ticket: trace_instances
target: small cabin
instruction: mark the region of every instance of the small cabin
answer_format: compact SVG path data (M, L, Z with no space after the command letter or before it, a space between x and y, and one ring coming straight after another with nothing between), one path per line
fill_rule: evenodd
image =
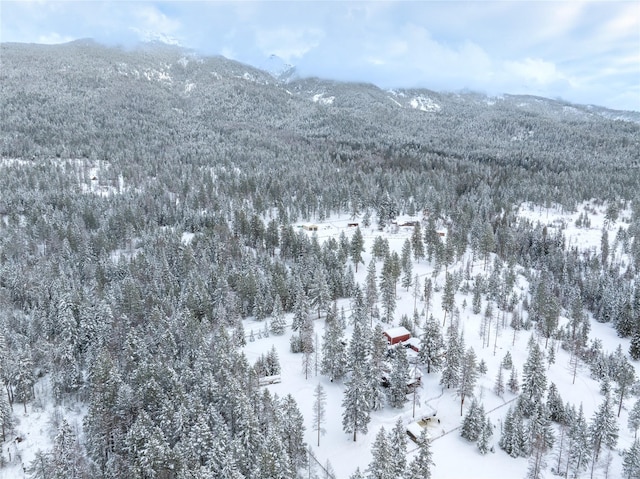
M318 226L314 224L311 224L307 225L303 225L303 229L307 231L313 231L311 232L318 231Z
M415 442L417 443L418 439L419 439L424 428L420 423L421 422L412 422L406 426L406 432L410 439Z
M411 333L404 327L398 327L392 328L387 330L382 333L386 337L389 344L392 345L405 341L411 338Z
M406 347L418 353L420 352L420 344L421 342L419 338L414 337L410 337L410 338L404 341L403 344Z
M347 226L351 228L356 227L360 226L359 225L359 223L355 222L349 222Z

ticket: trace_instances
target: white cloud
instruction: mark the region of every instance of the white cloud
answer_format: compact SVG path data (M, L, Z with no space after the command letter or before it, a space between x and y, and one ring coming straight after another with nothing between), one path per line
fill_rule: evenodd
M564 81L568 79L565 75L558 71L555 64L550 62L538 59L527 58L521 61L508 61L504 63L504 68L506 73L526 82L531 82L539 86L545 86L558 81Z

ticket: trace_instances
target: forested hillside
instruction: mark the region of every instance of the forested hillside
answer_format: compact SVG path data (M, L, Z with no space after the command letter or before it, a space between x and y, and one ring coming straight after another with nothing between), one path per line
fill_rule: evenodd
M322 352L322 374L344 386L346 411L408 407L402 378L395 394L379 393L379 377L361 377L379 359L381 326L404 324L418 337L443 339L433 356L419 354L424 374L443 374L443 386L470 398L474 391L458 387L465 374L441 364L428 371L434 358L454 358L468 303L469 313L539 338L528 346L527 368L540 369L539 359L557 346L601 384L606 407L629 410L629 424L640 424L636 375L640 349L640 115L523 96L486 97L475 93L440 93L424 90L384 91L372 85L339 83L316 79L279 80L266 73L220 57L202 57L176 47L151 44L132 50L105 47L86 40L57 45L0 44L0 373L4 387L0 400L3 440L0 468L29 477L192 478L294 478L310 467L304 431L312 426L291 393L279 396L260 386L259 377L279 374L278 351L253 364L245 353L247 324L264 323L263 335L291 334L290 351L301 356L305 375L312 371L311 354ZM553 401L543 401L548 388L530 376L511 418L530 425L552 421L565 433L568 416L546 410ZM21 457L15 433L28 414L51 410L50 439L34 457ZM615 451L618 444L603 433L598 442L584 443L584 457L557 460L568 472L604 474L602 447ZM531 477L540 477L543 455L552 449L543 430L530 427L527 445L499 445L512 456L533 457ZM597 248L582 248L567 241L566 227L587 228L598 210L604 216ZM580 216L573 224L547 225L519 214L524 203ZM350 218L358 228L321 239L297 226L325 222L333 218ZM608 351L589 335L591 320L613 327L625 349ZM636 478L640 460L624 462L640 450L637 440L624 443L613 467ZM395 249L384 240L398 230L399 217L411 218L411 238ZM348 405L358 380L370 388L362 405ZM397 297L410 302L415 319L398 314ZM327 328L320 344L310 322L321 317ZM347 440L367 430L344 422ZM403 477L405 464L383 476L366 477ZM74 429L64 417L71 409L79 419ZM458 358L476 364L463 348Z

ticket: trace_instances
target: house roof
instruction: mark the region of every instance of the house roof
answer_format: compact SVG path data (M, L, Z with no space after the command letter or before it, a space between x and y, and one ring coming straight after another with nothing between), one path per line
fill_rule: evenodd
M412 334L404 327L394 327L396 328L391 328L384 331L383 333L392 338L409 335Z

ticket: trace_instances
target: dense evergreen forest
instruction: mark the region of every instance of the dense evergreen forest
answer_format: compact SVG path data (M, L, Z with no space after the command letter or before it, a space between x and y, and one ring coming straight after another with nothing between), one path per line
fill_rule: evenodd
M4 389L0 399L3 440L10 436L17 408L37 408L43 394L52 394L57 404L81 403L87 407L81 432L60 420L51 451L44 451L27 468L28 477L181 478L295 478L307 464L303 418L293 397L278 397L259 387L258 376L278 373L276 353L254 366L243 355L245 318L265 319L265 334L283 334L282 314L293 313L291 349L304 353L314 347L305 333L309 315L339 318L332 306L338 298L353 298L352 323L371 316L375 284L357 284L353 274L362 263L358 241L342 237L321 243L293 226L346 214L384 231L398 215L424 216L409 250L415 258L427 258L443 272L470 251L485 263L472 275L450 275L449 292L465 288L512 313L513 265L521 265L532 287L525 304L529 324L582 359L622 403L625 394L638 394L619 372L627 357L640 358L640 115L527 96L486 97L475 93L440 93L424 90L385 91L371 85L339 83L316 79L279 80L266 73L220 57L201 57L177 47L150 44L131 50L107 47L85 40L57 46L0 44L0 374ZM586 199L606 206L607 219L616 221L621 211L631 211L627 229L602 232L602 249L588 253L567 246L563 234L516 217L515 209L525 202L572 211ZM380 319L393 322L395 288L412 257L397 258L380 241L374 254L381 262ZM605 351L589 338L589 317L612 326L620 337L632 339L629 351ZM355 352L341 365L326 360L325 373L351 384L359 379L364 359ZM538 390L531 392L518 414L536 415ZM558 327L559 314L571 317L570 327ZM442 243L435 230L447 227L447 241ZM0 466L10 460L2 452Z

